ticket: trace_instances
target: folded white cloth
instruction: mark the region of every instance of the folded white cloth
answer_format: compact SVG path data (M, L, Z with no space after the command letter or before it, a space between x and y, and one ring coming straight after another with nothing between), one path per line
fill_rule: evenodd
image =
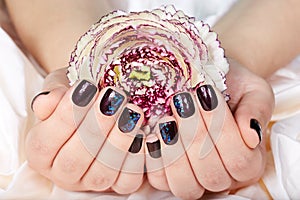
M275 102L276 104L274 113L271 120L275 121L286 118L286 117L294 115L300 112L300 100L299 102L300 96L300 56L295 59L288 65L284 68L280 69L271 77L270 77L269 81L272 85L274 91L275 97Z

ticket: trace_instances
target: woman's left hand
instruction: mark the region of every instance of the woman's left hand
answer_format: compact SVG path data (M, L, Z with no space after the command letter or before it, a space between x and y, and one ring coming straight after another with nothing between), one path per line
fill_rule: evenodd
M265 167L265 145L264 132L271 117L274 105L274 98L271 88L265 80L252 73L234 61L230 60L231 66L227 78L228 92L231 98L227 105L223 95L212 85L202 85L194 92L185 92L176 94L172 100L171 105L174 115L161 119L156 128L155 133L148 136L146 140L146 163L148 179L153 187L163 190L170 190L174 195L184 199L196 199L201 197L205 190L216 192L233 189L253 183L261 177Z

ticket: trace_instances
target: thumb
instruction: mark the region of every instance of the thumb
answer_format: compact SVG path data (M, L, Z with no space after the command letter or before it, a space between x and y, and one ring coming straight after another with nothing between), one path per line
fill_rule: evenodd
M271 87L264 81L260 83L260 87L261 88L246 92L238 104L235 111L234 115L239 128L243 139L247 146L251 148L255 148L263 139L264 134L263 133L266 129L269 121L270 121L274 107L274 96Z
M65 93L68 89L70 86L69 87L69 82L66 75L67 71L67 68L64 68L57 70L47 75L44 82L42 91L36 95L33 99L31 103L31 107L36 117L40 120L44 120L48 118L53 112Z

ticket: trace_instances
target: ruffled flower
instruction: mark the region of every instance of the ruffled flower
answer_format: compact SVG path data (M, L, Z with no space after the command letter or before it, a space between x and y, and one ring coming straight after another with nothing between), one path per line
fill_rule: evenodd
M86 32L79 40L71 56L70 64L67 75L72 86L76 81L84 79L91 81L98 85L100 89L107 86L115 86L124 90L128 95L129 102L133 103L141 107L144 111L146 122L152 124L160 117L166 114L171 114L169 102L172 95L180 91L193 90L199 85L204 84L210 84L214 85L222 92L226 90L225 80L225 76L228 71L229 66L219 42L217 39L217 34L211 31L208 25L187 16L181 11L177 10L172 6L166 6L152 11L134 12L126 13L122 11L115 11L103 17Z

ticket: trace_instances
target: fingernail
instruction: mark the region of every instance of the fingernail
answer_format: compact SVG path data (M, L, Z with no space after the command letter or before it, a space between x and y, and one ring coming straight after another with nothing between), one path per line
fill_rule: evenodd
M175 144L178 140L178 132L177 128L176 123L175 121L172 121L168 122L160 123L159 126L160 132L163 140L165 144L170 145Z
M97 91L97 87L93 84L85 80L82 80L75 89L72 95L72 100L74 104L78 106L83 107L89 104L89 103L93 98Z
M124 96L110 88L105 92L105 93L100 103L100 108L101 112L105 115L110 116L114 115L121 105L124 100Z
M146 143L148 150L149 153L152 158L157 158L161 157L161 147L160 142L158 139L157 141L150 143L152 142L146 142Z
M138 153L140 151L142 144L143 139L143 135L141 134L137 134L134 139L129 149L129 152L134 153Z
M39 97L41 95L47 95L51 92L49 91L46 91L42 92L38 94L32 99L31 104L31 109L33 112L33 104L37 97Z
M250 122L250 128L254 129L257 133L259 138L260 143L262 139L262 132L260 123L255 119L251 119Z
M137 123L140 118L141 115L139 113L135 112L132 110L126 107L125 108L122 113L119 119L118 124L119 129L124 133L127 133L133 130L135 127Z
M217 107L218 103L217 97L215 92L212 86L210 85L203 85L198 88L197 89L197 95L200 103L202 107L205 111L211 111Z
M173 98L174 105L177 111L178 115L182 118L187 118L191 116L195 113L195 109L192 97L191 96L189 93L182 93L175 95Z

